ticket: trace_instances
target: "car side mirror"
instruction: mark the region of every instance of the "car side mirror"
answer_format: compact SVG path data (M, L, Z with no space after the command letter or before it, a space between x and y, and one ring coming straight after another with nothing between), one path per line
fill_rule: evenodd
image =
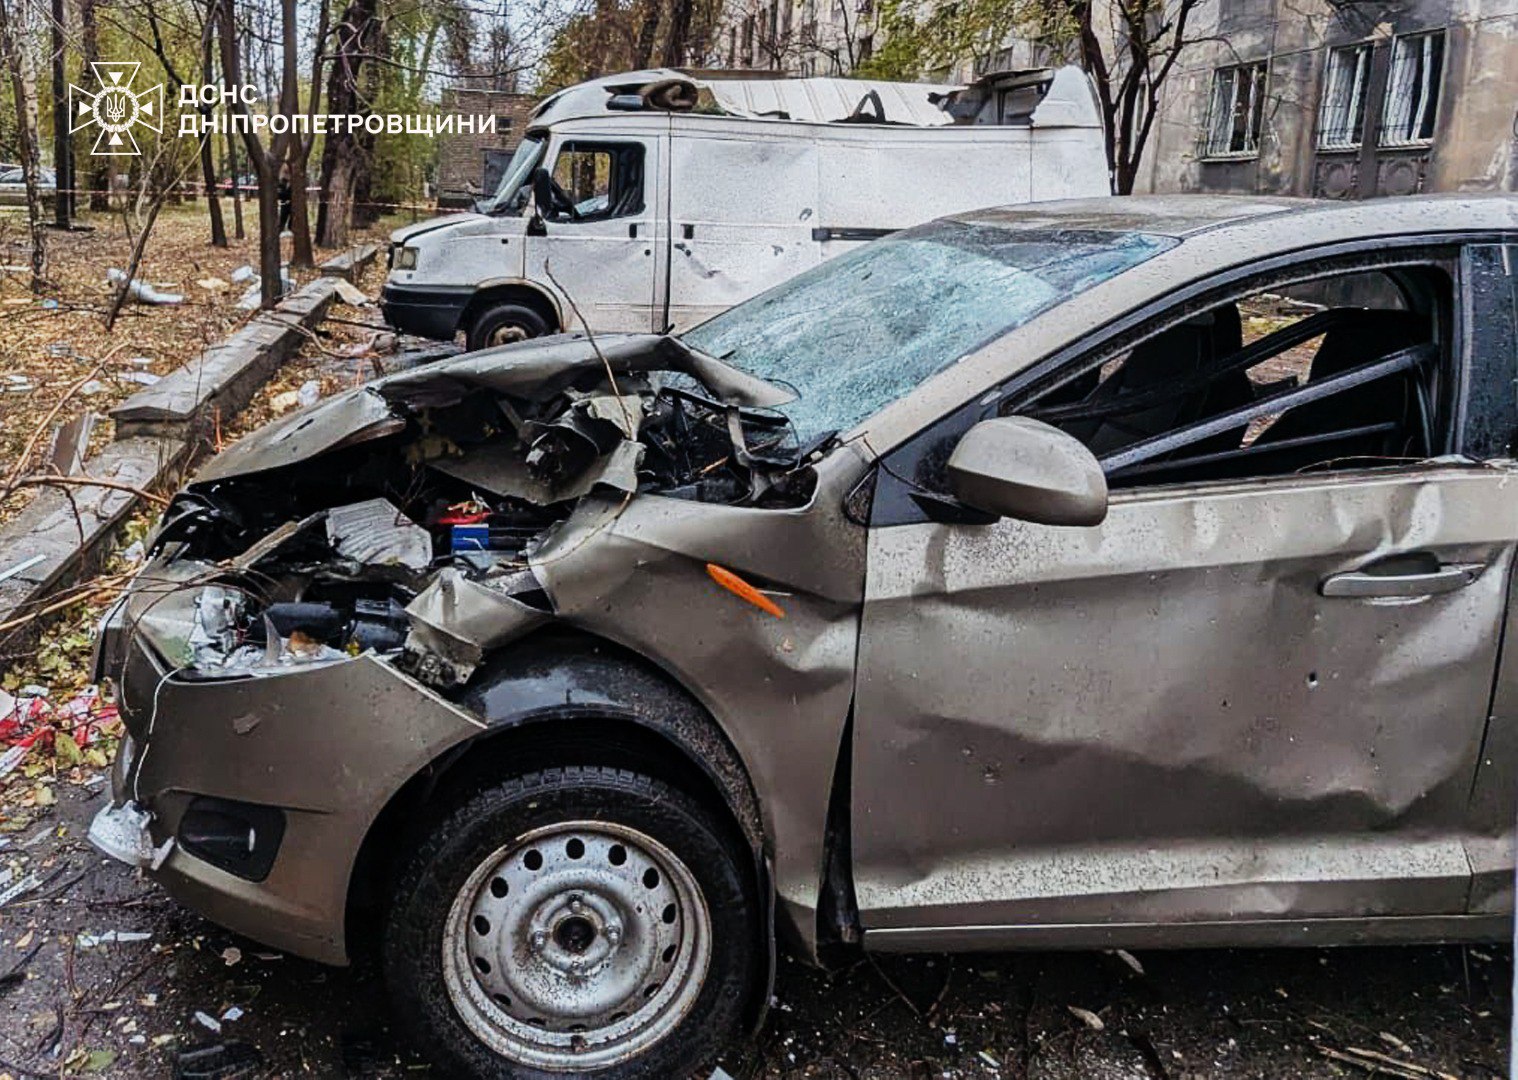
M536 212L541 215L552 213L554 208L551 175L545 167L537 167L531 175L531 184Z
M1105 476L1097 459L1079 440L1045 423L1026 417L999 417L977 423L959 440L946 467L952 493L962 504L987 513L1040 524L1063 526L1092 526L1101 523L1107 514L1108 492Z
M533 203L532 212L526 226L526 235L535 237L546 236L545 219L553 213L553 200L551 176L545 168L538 167L530 175L529 182L532 193Z

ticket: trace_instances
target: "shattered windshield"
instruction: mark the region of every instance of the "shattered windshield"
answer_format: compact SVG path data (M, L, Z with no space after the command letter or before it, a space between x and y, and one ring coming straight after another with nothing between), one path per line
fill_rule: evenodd
M796 389L797 400L782 407L803 443L825 432L851 428L948 365L1058 303L1111 278L1178 243L1172 237L1086 230L1016 229L949 221L883 238L818 266L688 331L682 339L692 347L768 381Z
M517 148L502 174L501 180L496 190L490 197L480 200L477 207L479 212L491 215L501 215L521 212L526 203L526 181L542 156L545 140L542 134L534 134L524 138Z

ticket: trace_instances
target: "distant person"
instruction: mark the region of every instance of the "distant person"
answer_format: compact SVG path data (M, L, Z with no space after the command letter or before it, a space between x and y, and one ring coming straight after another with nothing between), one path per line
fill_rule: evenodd
M292 214L292 187L289 173L282 171L279 178L277 198L279 202L279 232L282 234L289 230Z

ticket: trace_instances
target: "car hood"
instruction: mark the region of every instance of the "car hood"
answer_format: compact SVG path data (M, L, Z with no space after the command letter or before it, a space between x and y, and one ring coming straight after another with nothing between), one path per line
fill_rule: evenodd
M238 477L299 464L329 452L397 432L404 426L406 411L422 407L448 407L475 390L487 390L530 402L547 402L581 380L608 371L619 377L659 371L679 372L696 378L720 403L740 408L770 408L791 401L795 395L686 346L679 338L663 335L598 335L593 338L577 334L533 340L467 354L389 376L333 396L276 421L246 436L209 461L196 476L196 484Z
M397 229L390 234L391 244L402 244L421 235L466 223L490 220L484 215L470 212L444 215Z

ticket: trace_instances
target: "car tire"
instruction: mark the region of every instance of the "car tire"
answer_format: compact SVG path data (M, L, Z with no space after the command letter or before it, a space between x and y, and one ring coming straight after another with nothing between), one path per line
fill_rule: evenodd
M466 347L472 351L546 335L549 329L542 315L530 307L521 304L505 302L489 306L474 318L466 332Z
M567 1075L604 1080L674 1080L710 1067L738 1034L760 975L757 905L749 856L727 823L683 793L660 781L625 770L585 766L535 771L483 789L423 830L399 875L381 941L386 981L398 1021L445 1077L504 1080L562 1080Z

